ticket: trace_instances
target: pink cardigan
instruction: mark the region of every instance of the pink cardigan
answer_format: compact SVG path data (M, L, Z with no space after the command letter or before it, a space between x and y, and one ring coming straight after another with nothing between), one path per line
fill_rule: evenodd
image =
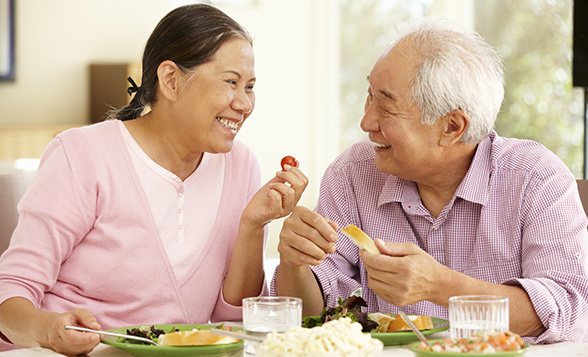
M60 134L46 148L37 174L18 207L20 218L9 248L0 259L0 303L11 297L22 296L44 310L58 312L84 308L94 314L104 329L141 324L200 323L242 319L241 308L229 305L222 298L221 288L230 260L242 211L261 184L261 170L255 154L240 141L235 141L232 151L226 154L226 176L218 215L206 246L186 275L177 281L160 239L147 201L116 122L108 121L82 128L72 129ZM262 294L268 294L265 285Z

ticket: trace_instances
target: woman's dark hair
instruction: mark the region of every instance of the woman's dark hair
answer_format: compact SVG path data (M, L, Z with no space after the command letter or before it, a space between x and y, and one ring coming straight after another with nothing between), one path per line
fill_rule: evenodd
M130 104L115 112L110 116L116 119L127 120L138 118L146 106L155 102L158 82L157 69L163 61L172 60L184 73L212 60L218 49L228 40L239 37L253 43L249 33L240 25L222 11L212 6L203 4L194 4L176 8L169 13L161 20L152 33L146 44L142 61L142 76L141 85L136 91L135 95Z

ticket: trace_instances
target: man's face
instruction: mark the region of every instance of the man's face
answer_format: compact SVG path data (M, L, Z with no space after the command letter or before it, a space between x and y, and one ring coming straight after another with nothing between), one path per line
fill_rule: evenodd
M421 115L417 106L409 100L410 80L416 67L412 62L403 52L405 42L401 41L387 50L378 60L370 73L368 93L364 109L364 116L361 122L361 128L368 133L371 140L374 144L375 156L375 163L379 170L412 181L419 182L422 178L432 174L439 163L437 158L439 154L437 150L440 136L440 126L438 121L433 125L427 125L421 124Z

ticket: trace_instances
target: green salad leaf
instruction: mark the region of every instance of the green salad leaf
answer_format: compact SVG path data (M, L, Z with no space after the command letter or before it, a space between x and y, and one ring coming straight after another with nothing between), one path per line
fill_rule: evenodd
M157 342L159 335L171 332L180 331L175 328L170 329L170 331L165 331L161 329L156 329L154 325L149 326L142 326L138 328L127 329L125 334L134 336L141 337L153 340L155 342ZM144 345L148 345L149 343L141 341L128 339L124 338L119 338L120 342L125 343L139 344Z
M367 317L367 313L361 311L361 307L367 307L367 304L363 298L358 296L351 296L343 300L339 297L338 302L338 306L334 307L325 307L320 316L310 316L305 318L302 323L302 327L310 328L321 325L326 322L344 317L349 317L353 321L362 324L362 332L370 332L379 325Z
M156 343L160 335L173 332L177 332L180 330L174 327L173 327L168 331L164 331L163 329L159 329L155 328L155 325L144 325L137 328L127 329L125 334L150 339ZM123 338L119 338L118 342L124 343L128 343L144 345L149 345L149 343L141 341ZM210 328L221 329L224 325L224 323L219 324Z

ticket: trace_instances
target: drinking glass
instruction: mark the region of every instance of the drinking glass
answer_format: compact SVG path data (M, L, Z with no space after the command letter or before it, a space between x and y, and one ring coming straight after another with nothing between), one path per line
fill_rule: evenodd
M509 301L506 297L486 295L468 295L466 296L454 296L449 299L449 310L450 334L452 339L463 338L469 338L473 335L483 332L501 332L509 330Z
M243 329L245 334L265 337L266 334L272 331L283 332L292 327L297 327L301 326L302 318L302 299L293 297L269 297L255 297L243 299ZM255 346L257 342L248 339L244 340L245 352L251 354L255 354Z

